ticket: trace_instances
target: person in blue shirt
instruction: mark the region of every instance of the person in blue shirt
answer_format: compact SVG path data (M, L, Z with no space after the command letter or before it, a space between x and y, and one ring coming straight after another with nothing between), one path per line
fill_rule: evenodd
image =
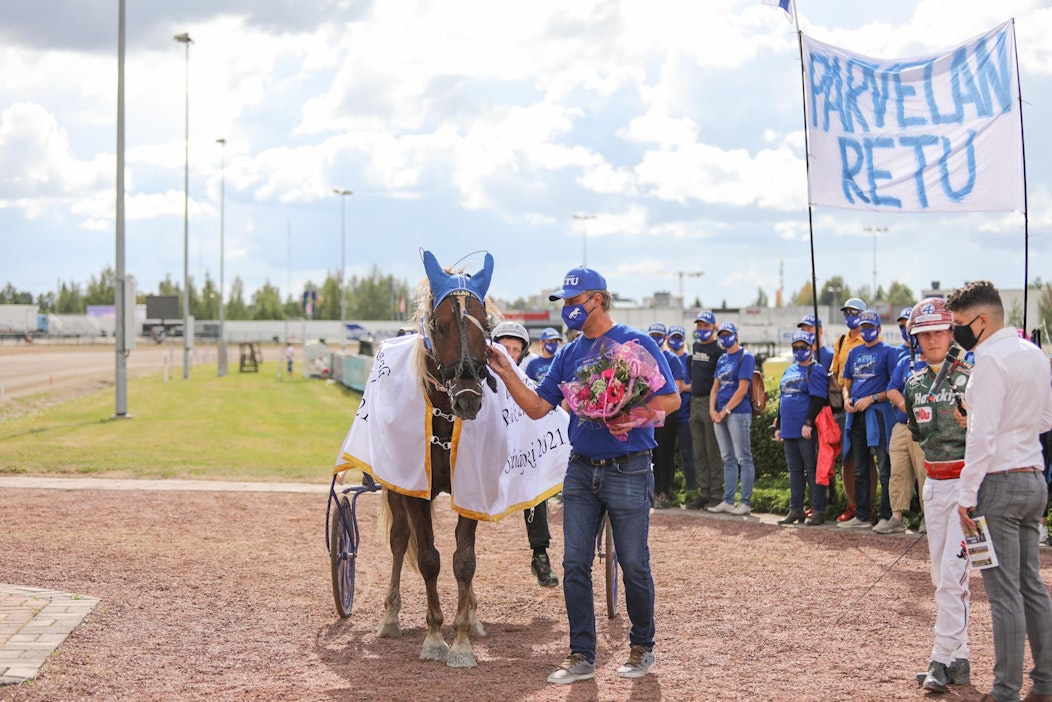
M678 412L666 416L664 424L655 428L655 438L657 445L654 458L655 492L654 509L667 509L670 505L669 498L675 466L675 446L677 434ZM661 349L676 381L677 389L682 389L684 377L684 369L679 357L670 350ZM666 328L663 323L655 322L648 327L648 335L661 348L666 340Z
M755 467L751 451L752 406L749 389L755 365L754 356L740 345L736 326L730 322L723 322L717 332L718 342L725 351L717 363L712 393L710 397L710 411L724 467L724 492L722 501L707 511L744 516L751 513L751 499L755 477ZM741 487L741 502L735 506L734 500L740 478Z
M684 368L683 384L680 389L681 403L676 426L676 442L681 461L688 504L697 498L697 486L690 421L691 403L692 355L686 351L686 329L680 325L669 325L666 343L669 349L680 360Z
M815 360L826 370L827 376L832 366L834 355L833 349L824 344L824 333L821 319L816 319L815 314L806 314L796 326L799 330L816 336L818 347L818 355Z
M559 331L553 327L547 327L541 331L540 337L541 345L541 355L530 359L523 371L537 384L541 381L546 373L561 343L563 338Z
M907 325L912 311L912 307L908 307L903 309L897 319L897 323L899 328L899 332L903 342L901 346L896 347L899 353L899 358L907 357L911 354L911 349L909 335L907 331Z
M828 496L827 486L816 483L817 453L817 433L814 428L816 419L823 406L828 405L828 377L823 365L814 362L814 335L799 331L792 335L792 352L795 362L785 370L781 379L779 409L775 422L775 440L783 443L790 481L790 509L786 517L778 521L779 524L803 523L809 526L824 524ZM812 514L807 518L804 511L805 483L810 489Z
M878 527L884 529L892 516L889 496L890 464L888 453L889 434L894 422L894 414L886 393L899 354L897 349L886 344L881 338L881 323L879 312L867 310L860 314L859 325L862 344L850 350L843 371L843 400L846 413L846 435L854 461L856 509L854 517L837 525L843 528L871 528L872 505L869 464L870 450L875 454L881 488Z
M629 633L630 650L627 662L617 670L618 677L637 678L645 676L655 665L654 586L648 546L650 511L655 490L650 455L656 444L653 427L633 427L627 417L603 423L587 421L571 411L568 435L572 450L563 484L563 528L564 536L563 587L569 627L570 655L548 678L549 683L564 684L594 678L596 647L595 604L591 573L596 537L604 512L609 516L618 560L623 576L626 606L631 625ZM615 322L610 315L612 297L602 276L592 268L578 267L567 272L561 289L549 296L551 301L563 300L562 319L568 328L582 332L558 351L544 379L535 390L523 383L504 354L490 354L489 365L527 416L538 420L564 401L560 383L577 381L579 372L617 344L636 342L652 356L665 382L651 394L644 409L655 422L678 411L680 400L674 377L662 352L648 335Z

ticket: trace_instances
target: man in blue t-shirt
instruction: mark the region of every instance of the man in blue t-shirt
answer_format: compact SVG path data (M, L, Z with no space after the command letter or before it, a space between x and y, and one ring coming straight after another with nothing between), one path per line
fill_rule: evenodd
M547 371L562 341L562 335L553 327L547 327L541 331L540 337L541 345L541 355L531 358L524 369L525 374L536 383L540 383Z
M722 501L707 511L718 513L724 512L739 516L749 515L751 511L751 499L755 478L755 468L751 451L751 435L752 407L749 389L755 365L754 356L740 345L736 325L725 321L717 330L718 342L725 352L718 360L710 400L710 411L724 467L724 492ZM735 506L734 500L740 477L741 486L741 502Z
M676 433L676 442L681 461L686 491L691 498L696 498L697 485L690 425L691 387L691 368L692 358L686 348L686 331L682 325L669 325L666 343L669 349L683 365L684 372L682 385L680 389L681 403L677 418Z
M859 327L862 344L850 350L843 371L843 400L846 413L846 431L854 461L856 510L852 519L838 523L839 528L871 528L872 505L870 487L869 457L871 449L875 455L881 487L878 528L885 529L892 515L889 496L890 464L888 453L889 434L894 422L893 409L888 401L886 390L899 355L898 350L881 340L881 322L879 314L873 310L865 310L859 317Z
M564 594L570 633L570 655L548 678L549 683L566 684L595 677L596 634L594 599L591 573L596 537L604 512L609 516L618 560L623 575L627 612L631 622L629 659L617 672L618 677L641 678L655 665L654 587L648 547L649 521L654 485L650 454L656 445L653 426L639 427L625 414L604 423L590 421L571 411L568 433L572 451L563 484ZM578 267L567 272L561 289L549 297L551 301L563 300L562 319L568 328L582 332L572 341L559 349L536 391L524 385L504 354L490 354L490 367L503 381L512 397L533 420L544 416L564 400L559 384L577 381L591 364L624 343L636 342L652 357L665 382L652 392L644 407L637 410L655 423L678 410L680 400L674 377L662 352L649 336L613 321L610 315L612 297L602 276L592 268Z

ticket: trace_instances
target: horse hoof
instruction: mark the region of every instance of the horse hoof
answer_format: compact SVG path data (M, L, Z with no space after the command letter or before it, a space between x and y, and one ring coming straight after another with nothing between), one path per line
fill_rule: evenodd
M451 651L448 656L447 665L452 668L468 668L477 666L477 662L471 650L465 651Z
M420 660L426 660L447 661L449 650L449 646L443 641L439 640L437 641L425 641L420 656Z
M382 622L378 631L378 638L400 638L402 635L398 622Z

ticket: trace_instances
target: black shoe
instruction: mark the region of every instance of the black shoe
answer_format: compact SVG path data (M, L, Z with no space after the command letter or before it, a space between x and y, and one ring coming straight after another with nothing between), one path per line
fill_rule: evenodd
M798 521L801 523L805 523L805 516L802 510L791 510L787 515L787 516L777 522L779 525L789 525Z
M685 504L686 509L695 510L700 510L705 508L709 503L709 498L698 497L690 501Z
M826 520L824 514L819 512L814 512L803 522L807 526L818 526L824 524Z
M970 670L970 664L968 659L955 659L952 664L946 667L946 671L947 683L955 685L971 685Z
M552 574L549 557L545 554L537 554L533 556L531 563L531 570L537 578L539 584L543 587L553 587L557 586L559 582L557 577Z
M925 676L921 684L924 689L935 692L942 693L948 691L947 672L947 665L935 661L931 661Z

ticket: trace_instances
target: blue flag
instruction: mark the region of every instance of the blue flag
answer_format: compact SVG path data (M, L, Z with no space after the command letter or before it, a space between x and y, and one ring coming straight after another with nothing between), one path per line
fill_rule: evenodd
M787 20L791 23L793 22L793 16L794 12L793 5L793 0L762 0L764 5L779 7L784 10L787 16Z

